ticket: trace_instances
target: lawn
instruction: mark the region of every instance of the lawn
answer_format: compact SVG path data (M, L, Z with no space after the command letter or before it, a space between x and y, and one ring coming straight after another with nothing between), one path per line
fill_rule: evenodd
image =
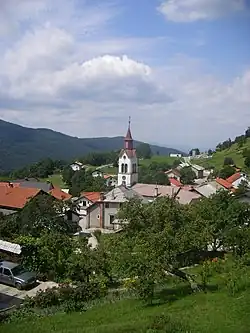
M216 168L217 169L221 169L223 166L224 161L225 157L231 157L236 165L236 166L241 168L245 168L244 163L244 159L242 155L244 149L250 149L250 139L248 139L246 143L242 148L238 148L238 144L233 144L230 148L222 151L216 152L211 159L201 159L191 160L195 163L201 165L205 167L212 166Z
M150 158L152 159L139 160L139 165L143 165L147 166L151 163L153 162L160 163L165 163L171 165L172 165L175 160L179 160L177 159L179 158L166 156L160 155L155 155Z
M129 299L112 302L102 305L96 306L84 313L61 314L40 318L30 318L30 320L18 320L8 324L4 324L1 328L4 333L14 333L18 332L27 333L48 333L52 332L69 333L77 332L86 333L139 333L156 332L149 329L156 316L169 316L172 321L183 324L186 330L182 331L174 330L169 331L163 330L157 332L219 333L248 333L250 325L249 307L250 301L250 296L249 289L234 296L230 296L225 288L220 289L212 288L214 281L211 281L211 291L192 294L188 286L184 283L180 283L168 289L161 291L157 296L161 301L152 306L145 306L140 301Z
M64 188L66 187L65 183L63 182L62 175L60 174L54 174L43 180L44 181L50 181L53 185L57 187Z

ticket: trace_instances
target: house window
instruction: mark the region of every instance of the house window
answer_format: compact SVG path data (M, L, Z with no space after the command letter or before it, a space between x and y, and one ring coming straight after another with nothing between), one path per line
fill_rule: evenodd
M114 215L110 215L109 217L110 223L111 224L114 222L115 218L115 216Z
M105 203L105 208L109 208L109 203Z
M129 172L128 171L128 164L125 164L125 173Z

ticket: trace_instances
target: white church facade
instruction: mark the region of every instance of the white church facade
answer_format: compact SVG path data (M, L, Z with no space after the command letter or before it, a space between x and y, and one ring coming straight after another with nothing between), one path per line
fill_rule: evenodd
M129 120L129 125L127 133L124 139L124 147L121 151L119 155L118 170L118 179L117 186L118 186L122 185L127 187L131 187L138 182L138 161L136 153L136 150L133 145L133 139L131 133L130 125L130 121Z

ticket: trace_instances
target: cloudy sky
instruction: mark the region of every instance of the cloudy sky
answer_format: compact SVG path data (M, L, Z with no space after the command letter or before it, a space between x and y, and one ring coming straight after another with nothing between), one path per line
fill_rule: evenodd
M46 127L75 136L84 137L109 136L123 135L127 128L128 116L132 116L132 126L133 136L137 139L174 147L213 147L217 142L242 133L250 123L250 0L245 0L0 0L0 118L23 125L33 127Z

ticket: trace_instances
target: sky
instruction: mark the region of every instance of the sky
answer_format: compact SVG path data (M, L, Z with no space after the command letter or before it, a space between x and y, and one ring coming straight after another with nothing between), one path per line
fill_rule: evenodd
M0 119L31 127L48 128L78 137L120 136L125 134L128 126L128 117L131 116L131 126L133 137L138 140L176 148L188 149L194 147L205 149L212 148L219 142L242 134L250 124L250 0L0 0Z

